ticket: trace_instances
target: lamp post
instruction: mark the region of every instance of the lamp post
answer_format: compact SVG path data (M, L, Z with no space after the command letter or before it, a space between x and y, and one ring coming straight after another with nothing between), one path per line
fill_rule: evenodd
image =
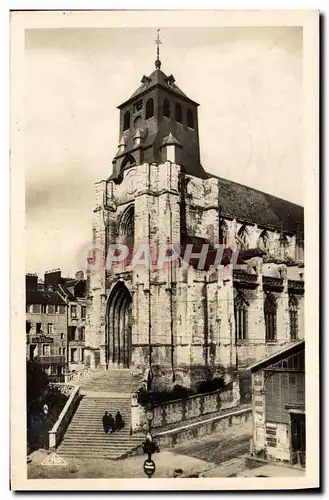
M154 442L153 437L151 433L152 427L152 422L154 418L154 411L152 407L152 403L151 400L148 400L145 410L145 415L147 422L147 427L148 427L143 448L143 452L147 453L148 459L144 461L143 468L146 475L150 478L154 474L155 470L155 464L152 459L152 455L156 450L156 446Z

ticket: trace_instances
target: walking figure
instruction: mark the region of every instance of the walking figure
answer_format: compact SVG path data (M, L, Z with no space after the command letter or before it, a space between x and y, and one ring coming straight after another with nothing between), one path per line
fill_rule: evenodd
M115 426L116 430L119 430L123 428L125 424L122 416L120 412L121 411L117 411L115 418Z
M110 428L110 421L109 417L108 412L105 412L102 418L104 432L107 434L109 432Z

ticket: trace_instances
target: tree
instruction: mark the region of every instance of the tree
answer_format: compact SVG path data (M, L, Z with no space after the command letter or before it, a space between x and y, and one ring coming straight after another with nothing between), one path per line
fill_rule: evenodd
M43 394L43 392L48 385L49 381L47 374L42 370L41 364L31 361L27 360L26 369L26 385L27 405L29 406L32 402Z

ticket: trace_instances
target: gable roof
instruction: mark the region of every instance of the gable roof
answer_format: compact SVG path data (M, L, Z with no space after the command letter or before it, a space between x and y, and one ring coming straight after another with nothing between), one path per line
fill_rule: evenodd
M267 357L254 363L247 368L252 371L253 372L263 368L283 358L295 353L295 352L299 352L305 348L305 339L300 340L289 344L282 349Z
M285 231L294 233L298 230L303 233L304 226L304 211L303 207L272 195L238 183L209 174L209 178L217 178L219 185L219 198L222 217L234 218L247 223L257 224L266 228L280 230L282 226Z

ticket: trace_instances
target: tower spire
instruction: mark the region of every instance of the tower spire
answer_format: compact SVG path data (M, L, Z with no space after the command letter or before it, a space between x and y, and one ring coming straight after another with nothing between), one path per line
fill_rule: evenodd
M157 40L156 38L155 42L157 46L157 58L155 62L155 65L156 69L160 69L161 67L161 62L159 58L160 49L159 48L162 43L159 36L160 29L157 29Z

